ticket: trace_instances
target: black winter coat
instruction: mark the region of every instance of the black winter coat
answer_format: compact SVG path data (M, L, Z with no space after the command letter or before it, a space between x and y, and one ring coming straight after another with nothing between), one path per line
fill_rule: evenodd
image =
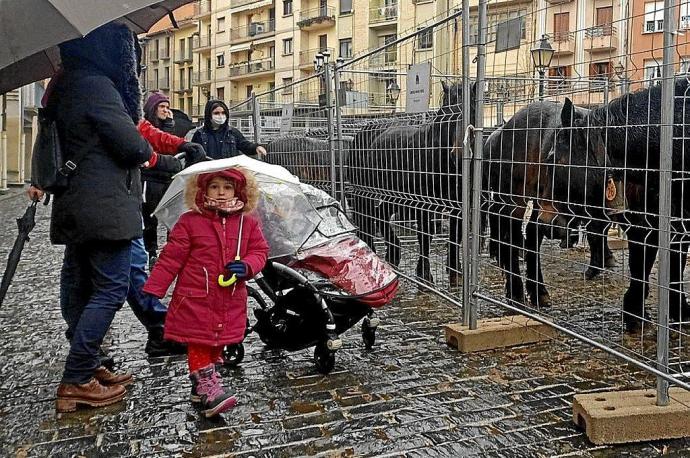
M113 81L98 70L86 68L65 71L50 98L49 106L54 107L58 130L64 153L68 157L88 144L92 144L71 177L68 189L55 197L52 208L51 241L56 244L73 244L95 241L131 240L142 236L140 164L150 159L152 152L150 145L139 133Z
M205 110L204 123L202 127L195 132L191 141L202 145L208 156L214 159L222 159L237 156L243 153L247 155L256 155L256 149L258 145L246 139L240 131L228 125L228 119L221 127L216 130L212 128L211 114L213 109L218 106L223 108L226 113L230 113L227 106L222 100L210 100L206 103Z

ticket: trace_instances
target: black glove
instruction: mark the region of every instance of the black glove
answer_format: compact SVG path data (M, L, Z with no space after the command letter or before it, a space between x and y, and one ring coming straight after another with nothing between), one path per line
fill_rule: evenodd
M205 150L200 144L188 142L186 142L178 147L178 152L186 154L185 160L187 166L203 161L207 159Z
M226 265L226 269L237 276L237 278L245 278L248 274L248 269L246 264L242 261L234 261Z
M170 155L166 155L158 154L158 158L155 165L152 169L157 171L175 174L179 172L183 169L181 161L175 157Z

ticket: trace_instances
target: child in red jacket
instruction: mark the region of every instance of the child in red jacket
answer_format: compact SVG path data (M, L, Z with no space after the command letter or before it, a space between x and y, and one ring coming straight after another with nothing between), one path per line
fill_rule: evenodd
M258 219L250 214L257 204L259 191L252 173L239 168L230 169L202 174L188 183L184 198L191 210L183 214L171 231L170 236L143 290L160 298L164 297L173 279L177 280L165 322L165 339L186 343L188 348L188 361L192 386L191 402L201 402L207 418L233 408L237 400L224 386L214 364L220 357L224 346L241 342L244 337L247 315L247 293L245 282L263 269L267 258L269 247L262 233ZM233 277L237 280L228 285L228 279Z

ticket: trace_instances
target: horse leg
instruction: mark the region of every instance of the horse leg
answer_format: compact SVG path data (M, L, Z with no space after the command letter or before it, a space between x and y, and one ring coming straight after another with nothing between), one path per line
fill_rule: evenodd
M396 233L395 233L391 219L393 212L392 206L384 202L379 208L379 214L378 212L381 234L382 232L386 245L386 261L395 266L399 265L401 257L401 250L400 241Z
M544 233L537 222L538 214L538 210L534 209L526 226L525 252L526 272L527 272L526 287L531 303L534 307L550 307L551 303L549 295L544 283L540 259L540 248L544 237Z
M499 255L499 233L498 229L499 223L499 217L498 213L491 212L491 206L489 209L488 222L489 220L489 253L490 257L497 260Z
M417 215L418 233L417 233L420 252L416 269L416 276L430 283L433 283L433 278L431 271L429 258L430 252L431 226L431 213L423 210L417 210Z
M519 305L524 305L524 291L520 272L519 253L523 245L522 241L521 220L512 218L511 213L511 208L505 207L500 211L504 214L497 218L498 228L498 232L500 237L498 247L498 264L503 269L505 277L505 282L506 296L509 302Z
M375 251L374 241L375 231L376 230L375 219L371 216L376 214L375 212L374 203L368 198L360 196L355 196L353 199L353 217L355 224L358 228L357 235L362 240L374 251Z
M609 268L608 261L611 257L615 266L615 259L608 246L607 239L607 231L610 223L595 220L590 222L587 228L587 239L590 249L590 262L585 272L585 279L590 280L599 275L605 266Z
M460 232L460 225L461 220L459 212L455 211L451 211L450 215L449 228L448 259L447 261L450 287L456 287L461 284L461 280L459 247L462 240L462 235ZM475 243L479 243L479 234L476 234Z
M641 328L642 320L646 315L644 309L645 301L649 292L647 281L657 254L658 235L649 229L631 226L628 232L629 258L630 284L623 298L623 320L627 331L635 331Z
M683 290L683 273L687 258L687 252L689 243L686 241L672 242L670 246L671 251L670 256L670 272L669 295L669 316L671 321L679 322L683 317L687 320L690 312L685 294Z

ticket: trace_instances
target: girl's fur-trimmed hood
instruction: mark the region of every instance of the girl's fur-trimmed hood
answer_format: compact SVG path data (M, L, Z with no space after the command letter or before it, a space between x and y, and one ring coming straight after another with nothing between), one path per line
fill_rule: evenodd
M258 204L259 196L259 190L257 182L252 172L242 167L234 167L232 168L239 171L244 175L246 182L245 187L245 191L247 199L244 206L241 211L243 213L248 214L255 210ZM184 197L185 203L190 209L199 213L203 213L202 209L199 208L197 204L197 194L200 192L205 192L205 190L200 190L197 181L198 176L195 176L187 182ZM208 172L212 174L217 172Z

